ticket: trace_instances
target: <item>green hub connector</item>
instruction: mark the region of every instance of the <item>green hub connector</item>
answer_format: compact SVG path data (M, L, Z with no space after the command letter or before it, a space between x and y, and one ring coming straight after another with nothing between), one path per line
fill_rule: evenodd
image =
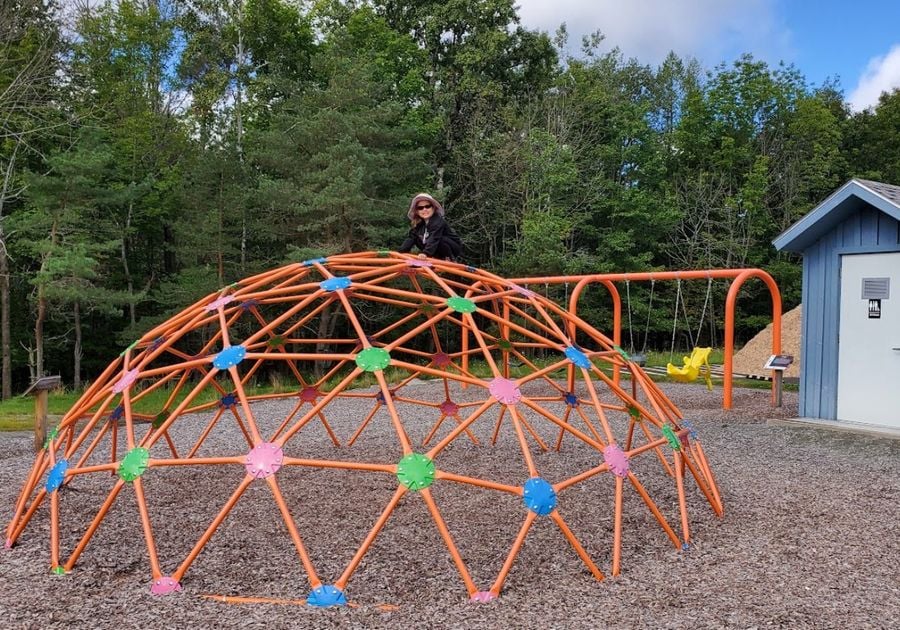
M628 406L627 410L630 415L633 419L638 420L641 418L641 413L639 409L635 406Z
M397 466L397 470L396 474L400 483L408 489L414 491L418 491L427 488L433 483L435 475L435 468L432 460L423 454L415 453L411 453L401 459Z
M681 445L680 440L673 429L671 425L665 423L662 428L662 433L666 438L670 446L674 451L678 451L681 449Z
M631 358L629 354L622 348L620 346L614 345L613 347L626 362L631 361Z
M48 448L52 440L53 440L58 436L59 427L55 427L49 431L44 441L43 446L44 450Z
M364 371L371 372L384 370L390 363L391 359L389 352L381 348L368 348L361 351L357 356L355 360L358 367Z
M454 311L460 313L474 313L477 309L476 304L471 300L457 296L454 296L447 299L446 304Z
M51 569L51 572L56 575L64 575L67 573L66 572L63 566L56 566Z
M141 476L147 470L149 459L149 450L139 447L135 447L128 452L122 460L118 469L118 474L121 479L127 482L131 482Z
M505 351L509 351L513 349L513 345L509 340L505 339L499 339L498 342L498 346L501 350Z

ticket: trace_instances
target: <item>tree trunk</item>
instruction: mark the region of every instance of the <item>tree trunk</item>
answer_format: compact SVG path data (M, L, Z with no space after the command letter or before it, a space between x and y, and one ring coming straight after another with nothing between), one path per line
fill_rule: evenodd
M74 329L75 337L73 359L74 359L73 368L73 388L78 392L81 388L81 380L80 376L82 356L82 329L81 324L80 303L76 301L73 308L74 314Z
M0 370L0 399L5 400L11 397L11 385L10 312L10 289L9 262L6 244L6 235L3 228L4 207L7 197L14 168L19 143L17 142L14 147L4 177L2 189L0 193L0 351L2 366Z
M174 244L175 238L172 226L167 222L163 227L164 253L164 257L163 261L164 267L164 272L167 276L175 273L176 267L176 259L174 251L175 243Z
M43 359L43 327L46 316L46 299L44 295L44 288L39 284L37 296L37 313L34 326L35 346L34 373L35 379L44 376Z
M34 326L35 346L35 369L34 371L36 379L44 376L44 364L43 360L44 348L44 332L43 327L46 320L47 306L47 300L45 294L45 287L43 283L37 284L37 312ZM58 226L55 219L50 230L50 249L48 253L44 255L41 267L42 272L46 270L49 257L53 255L52 253L57 243L56 239Z
M35 352L32 347L21 344L27 355L27 363L29 370L30 382L36 381L38 377L36 372L35 359Z
M224 172L220 171L219 177L218 204L218 220L216 256L217 258L217 275L218 283L220 287L224 286L224 262L223 243L224 221Z
M10 305L9 293L10 291L8 258L6 253L5 238L2 229L2 223L0 223L0 342L2 358L2 368L0 368L2 384L2 400L10 399L11 395L11 361L10 338L10 319L9 315Z
M133 280L130 272L127 255L128 249L127 245L129 237L130 226L133 210L133 200L129 202L124 231L121 246L121 256L129 299L128 309L129 307L130 322L132 326L136 326L136 315L135 300L133 286Z
M329 335L328 331L331 329L331 321L332 317L333 303L329 303L321 312L317 334L319 340L327 339ZM321 361L317 361L314 365L314 378L318 381L325 374L325 367ZM328 343L316 343L316 353L323 353L327 351L328 347Z

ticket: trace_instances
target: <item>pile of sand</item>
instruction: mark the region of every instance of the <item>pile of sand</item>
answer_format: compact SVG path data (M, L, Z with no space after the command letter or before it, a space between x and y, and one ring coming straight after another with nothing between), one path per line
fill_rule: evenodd
M772 352L772 324L769 324L766 328L747 343L740 351L736 352L733 358L733 371L736 373L763 376L771 376L770 372L762 369ZM793 355L794 359L793 363L784 373L785 378L800 378L802 309L801 305L782 315L782 335L781 354Z

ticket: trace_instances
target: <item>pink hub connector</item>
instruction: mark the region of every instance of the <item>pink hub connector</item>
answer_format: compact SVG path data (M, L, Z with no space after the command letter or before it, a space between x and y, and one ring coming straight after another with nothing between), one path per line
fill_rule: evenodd
M181 591L182 587L179 582L176 581L170 577L164 576L155 580L151 586L151 594L158 596L162 596Z
M512 405L518 403L521 397L521 393L517 385L514 381L500 377L496 377L491 382L489 386L489 390L492 396L500 402L507 405Z
M252 449L248 454L245 461L245 467L248 474L258 479L266 478L276 473L282 465L283 459L283 451L276 443L261 443Z

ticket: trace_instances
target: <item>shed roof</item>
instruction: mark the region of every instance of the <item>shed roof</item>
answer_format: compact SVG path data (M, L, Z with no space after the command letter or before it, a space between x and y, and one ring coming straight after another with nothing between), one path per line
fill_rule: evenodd
M871 205L900 222L900 186L867 180L853 178L773 240L776 249L800 253L865 205Z

